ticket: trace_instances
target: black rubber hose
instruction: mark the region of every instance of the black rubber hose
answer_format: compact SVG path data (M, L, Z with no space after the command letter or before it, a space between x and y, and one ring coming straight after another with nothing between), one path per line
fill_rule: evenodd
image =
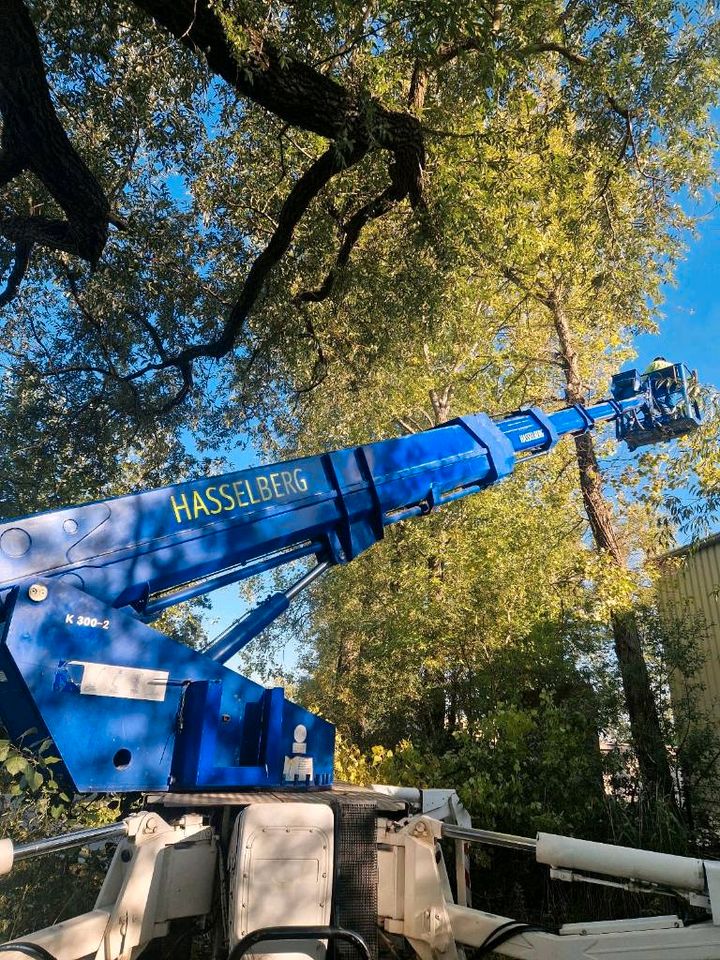
M552 933L550 931L540 927L511 920L493 929L479 947L475 957L485 957L499 948L502 944L520 934L527 932L533 932Z
M57 958L46 949L36 944L26 941L18 941L2 944L0 944L0 953L13 952L21 953L36 960L57 960Z

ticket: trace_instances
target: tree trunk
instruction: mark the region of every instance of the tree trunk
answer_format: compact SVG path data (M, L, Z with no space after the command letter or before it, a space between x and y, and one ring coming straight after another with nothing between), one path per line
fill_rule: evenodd
M426 742L434 752L439 753L451 749L458 716L456 671L441 666L424 669L425 697L421 700L418 727L423 733ZM435 540L435 549L427 558L429 589L432 593L440 587L445 578L445 556L447 549L447 536L442 526ZM450 419L452 387L447 384L440 389L430 389L429 394L434 425L439 427Z
M615 651L619 665L633 744L637 757L641 782L646 796L674 799L673 782L656 704L653 696L646 662L643 654L637 622L632 610L614 612L611 621ZM581 491L596 547L619 568L625 568L626 561L614 528L611 511L602 489L602 480L591 433L575 436L575 443ZM548 300L558 338L566 382L566 396L569 403L585 403L584 388L579 370L578 355L573 343L569 323L560 297L556 294Z

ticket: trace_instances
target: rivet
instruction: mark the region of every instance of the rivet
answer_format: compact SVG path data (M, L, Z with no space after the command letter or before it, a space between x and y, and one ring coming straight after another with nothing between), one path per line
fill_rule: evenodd
M28 588L28 595L29 599L35 602L42 602L47 598L48 590L44 584L34 583Z

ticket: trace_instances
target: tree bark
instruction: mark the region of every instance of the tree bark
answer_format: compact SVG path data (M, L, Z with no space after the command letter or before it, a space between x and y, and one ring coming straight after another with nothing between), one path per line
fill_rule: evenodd
M231 85L242 95L262 106L292 126L311 131L338 143L350 143L348 152L357 158L376 146L390 151L395 156L390 171L392 184L414 204L420 202L422 193L422 177L425 160L424 138L419 121L411 113L389 110L376 100L356 96L330 77L298 59L282 54L250 24L238 23L238 32L248 44L245 50L239 51L228 37L226 28L208 0L133 0L136 6L151 16L186 46L203 54L211 70Z
M54 109L47 82L38 39L33 24L22 0L4 0L0 5L0 110L3 120L2 149L0 153L0 185L6 184L25 169L38 177L65 213L67 221L35 216L11 216L0 219L0 234L19 245L40 244L73 253L96 265L107 239L110 207L100 184L72 145Z
M637 757L641 781L646 796L674 799L674 786L656 704L653 695L646 662L643 654L637 622L632 610L614 612L611 622L615 651L619 666L633 743ZM596 547L621 569L626 567L626 561L614 527L611 510L603 492L601 475L591 434L585 433L574 437L582 497ZM585 393L570 327L560 296L556 292L546 301L553 318L566 378L566 396L569 403L585 403Z

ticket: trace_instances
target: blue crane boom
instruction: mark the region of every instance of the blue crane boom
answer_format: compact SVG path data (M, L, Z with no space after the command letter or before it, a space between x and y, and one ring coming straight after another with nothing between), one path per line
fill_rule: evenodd
M680 363L647 378L632 371L614 377L612 397L589 407L577 404L547 415L534 406L495 420L482 413L463 417L421 433L12 520L0 524L0 584L4 622L0 653L0 717L15 740L52 738L71 784L79 791L212 790L270 786L323 787L332 782L334 731L331 724L284 698L281 688L266 689L222 665L285 610L293 597L329 567L350 561L383 537L385 527L486 488L511 473L517 461L548 452L564 434L576 435L615 420L618 436L634 446L687 432L700 421L688 394L689 377ZM285 593L275 593L201 653L181 645L147 625L167 607L287 563L314 556L316 565ZM666 387L668 377L681 388L671 408ZM664 383L662 400L655 395Z

